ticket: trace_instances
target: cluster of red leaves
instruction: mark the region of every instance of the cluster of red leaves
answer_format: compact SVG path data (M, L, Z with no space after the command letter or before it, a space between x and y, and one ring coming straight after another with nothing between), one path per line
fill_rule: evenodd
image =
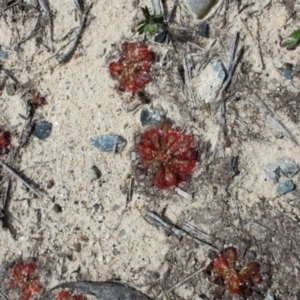
M33 299L37 296L40 295L43 290L43 286L37 273L37 268L36 264L32 261L28 261L26 262L22 262L16 263L10 271L8 284L9 288L16 288L20 290L20 296L22 300L29 300Z
M179 183L187 181L191 176L197 162L197 152L195 148L195 141L193 136L185 134L178 128L172 128L170 121L165 121L157 127L151 128L142 134L137 145L137 151L139 155L141 168L153 176L153 184L160 189L172 188L178 186Z
M135 94L139 90L143 89L149 80L148 74L150 70L152 62L154 61L154 53L148 49L147 45L140 44L136 42L130 42L132 43L125 42L121 48L121 56L118 61L114 61L109 64L109 71L112 77L119 81L119 86L120 90L129 92Z
M84 295L76 293L72 293L69 291L65 289L63 289L57 292L56 296L55 300L85 300L87 299Z
M35 110L40 107L45 105L48 104L48 103L45 98L41 96L39 91L35 89L32 89L30 92L30 99L29 101L33 108Z
M222 284L224 284L231 294L244 295L249 292L252 285L260 283L262 281L261 276L259 271L260 267L259 263L254 262L250 262L244 267L240 271L236 270L237 254L237 250L233 247L228 247L221 252L210 264L207 268L207 271L215 277L215 282L219 282Z
M4 131L0 129L0 155L7 154L9 153L9 151L11 143L11 133L8 131Z

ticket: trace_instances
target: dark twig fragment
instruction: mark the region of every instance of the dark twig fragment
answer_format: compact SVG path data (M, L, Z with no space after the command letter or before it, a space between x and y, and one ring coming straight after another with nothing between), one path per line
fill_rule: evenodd
M75 38L73 44L69 50L65 54L61 55L57 55L57 59L59 63L63 63L68 61L72 56L77 46L82 35L82 34L87 22L90 10L92 6L92 4L87 7L87 8L84 12L81 19L81 23Z
M0 159L0 165L13 176L17 179L24 185L33 193L40 198L42 198L45 196L42 193L28 183L21 177L12 169L3 162Z
M156 225L173 234L179 239L181 239L186 236L191 238L197 243L206 245L215 250L218 250L218 248L212 244L210 241L206 241L210 239L209 238L207 234L202 233L192 226L186 223L184 223L183 228L180 228L179 226L172 224L164 219L154 212L148 211L147 216L154 221L155 225Z
M96 299L103 300L121 299L124 300L152 300L147 295L137 290L125 283L114 281L109 281L105 282L68 282L62 283L52 288L50 292L56 289L61 288L67 288L75 290L81 293L86 294L92 295L96 297Z

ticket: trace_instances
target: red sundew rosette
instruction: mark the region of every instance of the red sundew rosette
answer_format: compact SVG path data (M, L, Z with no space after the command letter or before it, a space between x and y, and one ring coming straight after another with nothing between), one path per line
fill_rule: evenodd
M146 171L153 174L153 184L160 189L164 189L176 187L182 182L188 181L197 163L197 152L195 148L195 142L193 136L182 133L178 128L171 128L170 124L165 123L158 127L149 129L141 135L140 140L137 146L137 151L139 155L142 168Z
M136 42L128 43L130 42L125 42L121 48L121 56L118 61L114 61L109 64L109 72L113 78L119 81L119 89L122 91L126 91L135 94L138 90L144 89L149 80L148 74L150 71L151 66L154 60L154 53L149 50L147 46Z

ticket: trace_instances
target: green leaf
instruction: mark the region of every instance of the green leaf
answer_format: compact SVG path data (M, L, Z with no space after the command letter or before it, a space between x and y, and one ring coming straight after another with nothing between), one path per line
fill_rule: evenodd
M146 8L141 8L145 18L147 19L145 20L150 20L151 15L149 10L147 6L144 7Z
M287 37L285 41L285 45L288 51L289 50L290 50L296 47L300 40L300 28L298 29L293 32Z
M145 8L141 8L145 19L139 22L137 26L138 28L137 30L139 34L143 34L144 33L148 34L153 35L162 27L164 23L164 19L162 14L152 15L151 14L147 6L143 7Z

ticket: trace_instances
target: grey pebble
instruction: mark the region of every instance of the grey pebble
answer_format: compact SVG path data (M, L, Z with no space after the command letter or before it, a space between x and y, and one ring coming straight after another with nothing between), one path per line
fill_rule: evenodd
M257 256L256 252L252 250L248 250L246 253L244 258L245 258L247 262L255 261L255 260Z
M17 88L15 84L13 83L9 83L7 84L6 85L6 91L7 95L11 96L15 95L15 94L17 90Z
M122 237L126 234L126 232L123 228L119 233L119 236Z
M293 70L293 64L289 63L286 63L285 66L285 68L283 72L283 76L288 79L293 79L294 75Z
M91 181L97 180L97 179L101 177L101 173L98 167L94 165L88 170L88 176Z
M209 11L212 6L218 1L216 0L183 0L187 8L192 15L197 18L201 18L205 16Z
M274 296L270 294L266 294L268 295L263 299L266 300L275 300Z
M0 58L4 59L8 59L8 52L4 51L5 50L0 50Z
M116 152L120 152L126 146L127 142L124 138L118 135L111 134L107 134L105 135L101 135L91 138L91 144L98 149L103 152L112 152L116 149Z
M140 117L140 121L142 125L143 126L156 125L160 123L162 119L162 115L157 111L151 111L146 108L144 108L141 112Z
M264 168L265 171L270 180L274 183L277 183L281 176L284 176L290 178L292 177L299 172L299 168L295 162L292 159L288 158L283 158L279 159L274 163L266 165Z
M273 163L275 164L269 164L264 167L264 169L268 177L273 183L277 183L280 177L280 171L277 163Z
M227 74L223 64L220 60L213 60L207 65L193 81L194 88L198 97L203 100L207 103L213 103L219 101L220 94L219 93L227 76Z
M204 22L200 24L197 31L198 35L203 37L208 38L209 34L209 24L205 22Z
M283 158L278 161L278 163L279 167L283 175L290 178L294 176L294 175L298 173L299 169L295 162L291 159L287 158Z
M161 44L165 43L166 40L168 35L168 31L163 31L159 33L154 37L154 41L158 43L162 43Z
M52 123L49 122L44 120L45 121L41 121L34 126L32 134L36 137L41 140L44 140L50 136L52 129Z
M95 210L95 212L98 212L100 208L100 205L97 203L96 202L93 206L93 207Z
M286 181L282 183L280 183L277 187L277 194L280 195L280 196L290 192L294 190L295 188L295 183L294 185L293 181L289 180L287 181Z

